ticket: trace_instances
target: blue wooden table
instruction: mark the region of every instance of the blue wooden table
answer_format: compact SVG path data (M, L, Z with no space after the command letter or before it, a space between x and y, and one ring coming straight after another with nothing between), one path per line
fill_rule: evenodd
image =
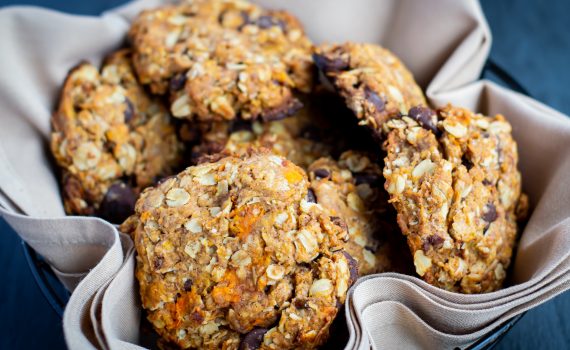
M568 20L570 9L570 0L517 0L482 0L483 9L488 19L494 38L491 56L521 82L535 98L565 113L570 115L570 26ZM60 319L44 300L33 280L25 260L17 235L0 218L0 264L1 268L0 289L0 349L65 349ZM527 313L522 319L505 337L497 349L561 349L570 348L570 293L565 293ZM28 0L22 1L0 0L0 6L19 4L39 5L72 13L93 15L125 2L124 0L74 1L54 0Z

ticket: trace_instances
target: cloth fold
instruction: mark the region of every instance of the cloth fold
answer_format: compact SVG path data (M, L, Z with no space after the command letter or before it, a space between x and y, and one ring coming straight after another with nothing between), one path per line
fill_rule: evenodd
M480 295L462 295L438 289L415 277L391 273L363 277L352 289L345 307L349 337L345 349L394 348L450 348L467 346L512 317L541 303L570 288L570 196L570 154L559 151L570 148L570 120L565 116L531 99L487 81L477 81L489 53L491 35L477 1L433 0L361 0L357 2L338 0L288 1L258 0L265 7L290 9L304 24L308 34L316 43L346 41L377 42L399 55L425 89L430 103L436 106L452 103L487 114L503 113L512 124L514 136L518 143L523 185L534 209L518 246L510 275L510 285L499 291ZM134 273L135 251L130 238L118 232L115 226L97 218L65 216L58 186L57 172L49 154L50 117L58 97L60 87L69 69L84 59L98 65L104 56L124 44L129 22L140 10L161 4L156 0L144 0L131 3L96 17L76 16L30 7L13 7L0 10L0 74L0 196L0 213L22 238L48 261L63 284L73 293L66 308L63 321L66 342L70 349L142 349L139 331L141 312Z

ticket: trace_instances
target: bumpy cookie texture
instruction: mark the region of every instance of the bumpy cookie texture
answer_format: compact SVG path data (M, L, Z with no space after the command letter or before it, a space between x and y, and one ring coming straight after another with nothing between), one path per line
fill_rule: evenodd
M168 112L157 100L150 98L136 80L131 65L129 50L121 50L108 57L100 72L92 64L82 63L70 72L64 84L58 108L52 118L51 150L63 174L63 195L67 214L97 215L119 224L133 212L136 195L145 187L152 184L156 179L170 174L179 163L182 145L178 140Z
M382 124L391 118L404 114L412 107L419 105L427 105L421 89L416 83L412 75L399 59L388 50L376 45L347 42L343 44L333 45L323 45L317 48L314 57L315 63L330 81L344 99L349 108L354 112L362 125L366 125L380 135Z
M349 237L345 250L358 262L360 276L381 272L410 272L411 261L405 258L405 254L401 254L406 248L397 225L395 214L388 201L388 197L383 187L382 168L373 162L364 154L358 152L348 151L342 154L338 162L330 158L322 158L313 163L309 168L312 189L317 202L330 211L331 215L335 215L336 220L347 226Z
M307 92L311 90L314 72L311 56L312 44L305 35L302 26L293 16L284 11L266 10L245 1L231 0L196 0L183 2L175 6L166 6L142 12L134 21L128 35L135 49L134 61L141 82L149 85L154 93L170 95L172 114L176 117L209 121L232 120L236 118L274 120L282 118L295 112L301 105L293 95L293 90Z
M284 158L266 153L254 153L240 157L226 157L214 163L205 163L189 168L155 187L145 190L137 201L135 214L123 224L122 231L131 232L138 253L136 275L139 281L143 307L147 310L148 318L160 335L183 348L207 348L244 349L253 348L272 349L315 348L326 340L329 327L345 299L347 290L357 275L356 262L342 249L348 233L331 218L326 210L312 201L305 172Z
M448 290L466 293L490 292L500 288L510 261L517 234L517 213L525 213L528 200L521 199L521 176L517 168L518 157L516 144L511 135L511 126L502 115L488 117L449 105L436 113L426 108L416 108L408 112L409 116L387 122L386 127L389 132L385 146L388 154L385 161L384 175L386 179L385 186L398 213L398 222L412 252L417 273L429 283Z

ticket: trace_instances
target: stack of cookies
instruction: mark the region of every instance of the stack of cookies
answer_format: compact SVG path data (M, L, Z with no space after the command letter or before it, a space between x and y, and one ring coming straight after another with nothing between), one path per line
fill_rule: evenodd
M499 289L506 277L521 221L526 217L528 198L522 193L517 150L508 121L501 115L485 116L451 105L432 110L410 72L394 54L378 45L350 43L314 46L295 17L284 11L268 10L241 0L195 0L144 11L133 22L128 34L129 46L109 55L100 69L85 62L72 69L64 83L58 107L52 118L51 150L60 169L64 206L69 215L94 215L120 225L120 230L131 235L137 250L136 276L139 282L142 305L164 348L314 349L326 343L331 325L345 301L348 290L359 276L385 272L416 274L434 286L459 293L483 293Z

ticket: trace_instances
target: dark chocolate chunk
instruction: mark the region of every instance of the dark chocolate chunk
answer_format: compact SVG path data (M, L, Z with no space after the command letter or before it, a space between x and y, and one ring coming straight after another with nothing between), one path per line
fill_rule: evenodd
M185 291L191 291L191 290L193 283L191 279L187 279L184 283L184 286L183 287Z
M377 112L381 112L385 110L385 101L374 91L367 87L365 87L364 90L365 98L368 102L372 103L375 107Z
M441 131L437 127L437 116L435 112L431 109L425 106L415 106L410 109L408 115L411 118L415 120L424 128L433 132L438 138L441 134Z
M285 31L286 33L286 28L285 23L281 20L270 16L264 15L266 16L260 16L255 22L255 23L259 28L264 29L270 28L276 26L280 27L284 33Z
M293 99L281 107L271 109L261 115L262 120L266 122L273 121L281 120L295 113L303 107L303 105L298 99Z
M306 309L310 308L309 304L308 304L306 299L302 298L295 298L293 302L294 306L298 309Z
M313 54L313 59L317 67L325 73L330 72L337 72L347 70L349 67L349 62L340 57L336 57L332 59L329 58L324 55L315 54Z
M434 235L429 236L424 240L422 249L423 247L424 252L428 251L430 246L431 247L437 248L439 247L443 244L444 240L442 237L436 234L432 234Z
M172 77L169 83L169 89L171 92L175 92L181 90L184 86L186 82L187 78L185 73L180 73Z
M259 348L263 340L263 338L268 329L264 328L255 328L244 336L240 343L239 350L254 350Z
M468 158L467 154L463 154L462 159L461 157L462 164L468 169L466 170L470 170L474 165L470 159Z
M125 102L126 106L124 113L124 117L125 123L128 123L133 119L134 115L134 107L131 101L127 98L125 98Z
M313 203L317 203L317 199L315 194L313 190L311 189L309 189L307 193L306 200L308 202Z
M484 212L482 217L486 222L490 223L494 222L497 218L498 216L495 205L492 203L487 203L485 207L485 212Z
M322 168L318 168L320 169L317 169L313 172L316 178L327 178L330 176L330 172L326 169Z
M348 252L344 251L343 252L343 253L346 258L347 259L350 273L350 276L349 285L351 285L358 279L359 275L358 267L358 263Z
M136 196L132 188L123 183L115 183L109 187L104 197L99 209L99 216L111 222L111 223L120 224L134 212L134 207L136 200Z
M335 216L331 216L330 218L331 222L339 227L345 231L349 232L348 231L348 227L344 220L339 217Z

